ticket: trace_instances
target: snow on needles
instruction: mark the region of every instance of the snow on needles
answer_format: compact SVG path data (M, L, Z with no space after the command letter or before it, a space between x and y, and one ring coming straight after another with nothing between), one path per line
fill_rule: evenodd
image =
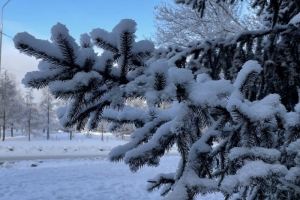
M251 179L255 179L255 178L271 176L274 174L286 174L287 172L287 168L284 166L280 164L269 164L265 163L262 161L252 161L244 165L237 173L239 180L245 184L249 184L251 183Z
M87 86L90 84L91 80L92 79L96 79L101 80L102 78L102 76L94 71L92 71L87 73L85 72L80 72L76 74L75 75L71 80L63 81L55 81L50 84L50 88L51 92L60 91L75 91L78 87Z
M180 84L184 84L190 82L192 79L193 81L193 75L191 71L187 69L174 67L171 67L169 70L169 76L171 80L175 85Z
M253 60L248 60L250 61L245 62L238 74L237 78L234 83L233 85L236 89L234 94L233 95L237 98L243 98L241 93L242 91L241 92L242 87L247 79L247 78L251 73L255 73L259 74L262 70L262 68L258 62ZM241 94L242 96L240 96Z
M255 158L259 158L266 159L272 162L275 162L280 158L281 154L278 150L274 149L270 149L259 147L248 148L244 147L236 147L232 149L231 149L229 154L228 156L230 160L234 160L240 158L238 157L247 156L254 156Z
M124 30L125 32L125 30L130 32L131 33L135 33L137 29L137 27L136 29L137 24L134 20L130 19L123 19L113 28L112 32L114 32L116 34L121 34Z
M132 46L132 50L130 50L134 53L136 53L144 51L149 52L153 52L154 50L154 45L151 41L147 40L142 40L140 41L139 41L135 43Z
M80 43L81 47L92 47L91 38L86 32L85 34L81 34L80 39Z
M253 179L265 178L270 177L276 175L284 175L288 173L288 171L286 167L282 165L278 164L269 164L259 160L257 161L250 161L243 166L242 168L238 170L236 175L232 175L226 176L222 182L221 186L222 190L227 191L225 192L231 193L238 185L239 184L245 186L250 185Z
M69 44L70 44L74 51L75 52L77 52L79 49L80 48L75 41L75 39L71 36L69 35L69 31L66 26L60 23L58 23L52 27L51 32L51 40L53 43L54 44L58 43L58 45L60 44L62 40L67 40Z
M300 13L299 13L293 17L290 21L289 24L292 24L296 26L299 25L300 21Z
M109 33L109 32L103 29L97 28L98 29L93 29L90 33L91 39L95 41L99 40L100 38L102 41L106 41L106 42L115 46L117 45L117 35L113 33Z
M225 80L216 80L218 81L210 80L209 79L205 82L198 82L192 86L192 92L190 93L190 97L194 102L198 102L199 104L210 105L210 106L221 105L225 106L228 100L224 97L228 97L232 92L234 88L230 82L231 81Z
M27 44L36 49L40 51L42 51L49 55L60 58L62 58L62 56L58 48L49 41L47 40L36 39L35 37L26 32L16 34L13 40L16 45L17 49L19 44L23 44L27 45ZM29 53L23 52L27 55L31 56L31 54Z

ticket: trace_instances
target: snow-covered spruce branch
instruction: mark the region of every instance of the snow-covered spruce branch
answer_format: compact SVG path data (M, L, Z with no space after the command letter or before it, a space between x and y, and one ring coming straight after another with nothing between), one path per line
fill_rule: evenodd
M147 189L150 193L151 192L155 189L160 188L163 184L163 188L161 192L161 195L164 196L172 189L172 186L175 182L174 177L174 173L162 174L163 173L159 174L155 177L156 178L150 179L148 181Z
M41 60L39 67L40 71L28 73L23 81L28 87L40 88L50 84L50 90L57 98L68 99L72 99L72 103L69 107L63 119L69 122L64 124L70 126L77 124L79 129L83 128L89 117L91 128L95 128L101 118L103 108L109 104L112 108L119 107L123 107L125 99L121 97L124 92L119 86L128 84L134 77L128 77L129 72L132 72L142 66L153 50L153 44L147 41L134 42L135 34L134 36L136 23L132 20L123 20L120 24L115 27L111 33L100 34L105 31L96 29L91 32L91 38L87 35L83 35L81 40L82 42L81 46L77 45L74 38L69 35L68 30L65 26L59 23L52 28L51 42L36 39L27 33L20 33L13 38L17 48L22 52ZM91 39L95 45L111 51L106 51L100 56L97 55L90 44ZM113 48L108 48L98 43L101 38L109 44ZM119 67L114 67L116 62ZM97 104L97 109L92 105Z
M299 180L299 139L296 132L299 119L299 109L297 88L300 84L297 80L299 61L295 55L299 55L299 28L297 24L279 25L271 29L242 33L232 38L208 40L192 44L186 49L175 46L155 50L149 41L134 42L135 22L131 20L123 20L110 33L102 31L92 31L91 38L95 46L101 39L107 43L101 43L105 51L99 56L93 50L89 40L85 34L80 46L74 44L65 27L61 25L55 26L53 35L62 34L69 43L62 50L54 36L47 45L51 48L45 50L43 46L35 46L44 52L53 49L57 58L65 59L66 66L78 71L74 74L61 71L65 67L43 58L39 66L40 74L30 74L23 80L28 86L37 88L49 83L51 91L59 98L72 99L71 103L60 115L62 123L67 126L76 125L81 129L87 122L90 128L95 128L100 120L104 118L118 125L130 123L135 124L137 128L131 135L131 141L112 150L109 155L110 161L119 161L123 159L134 172L145 165L158 166L160 158L173 146L177 146L181 159L176 172L169 174L167 178L157 177L151 180L150 190L165 185L162 192L166 199L192 199L197 195L205 195L212 192L222 192L227 199L234 195L241 199L284 199L288 197L295 199L300 198L298 190ZM139 97L147 101L148 110L141 111L125 106L125 101ZM29 45L31 38L22 33L15 37L16 46L25 43ZM173 104L170 108L159 107L166 102ZM256 165L261 170L254 170ZM37 40L33 40L32 48ZM154 55L148 60L149 54ZM134 59L139 58L139 63Z

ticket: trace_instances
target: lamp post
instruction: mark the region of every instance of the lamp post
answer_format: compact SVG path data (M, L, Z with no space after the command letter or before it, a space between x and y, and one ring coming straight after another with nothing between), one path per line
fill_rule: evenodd
M1 18L0 34L0 75L1 73L1 64L2 50L2 42L3 28L3 19L4 7L11 1L9 0L3 5L2 9Z

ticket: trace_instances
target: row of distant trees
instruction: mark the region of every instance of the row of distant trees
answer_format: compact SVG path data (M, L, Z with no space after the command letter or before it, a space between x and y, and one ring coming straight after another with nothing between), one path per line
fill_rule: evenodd
M34 102L33 89L28 89L25 93L21 91L14 75L4 70L0 80L0 139L4 142L7 135L14 136L14 130L17 130L28 136L29 142L31 135L36 136L42 133L45 134L48 141L50 138L50 133L54 131L61 130L68 132L75 131L71 128L65 128L60 125L56 113L57 108L65 105L66 101L54 98L49 91L48 87L41 89L42 93L42 98L38 103ZM123 125L116 135L123 135L129 134L134 131L134 125ZM145 101L137 99L126 102L129 105L146 109ZM98 128L93 131L106 132L110 130L109 123L105 122L101 122Z
M31 135L35 136L41 133L45 133L48 140L50 137L50 132L61 128L57 119L55 111L57 107L64 104L64 102L59 100L54 99L52 95L49 92L48 88L43 88L41 101L38 103L33 102L34 97L32 89L28 89L25 94L21 91L14 75L4 71L1 76L0 83L0 127L1 125L0 134L0 139L5 142L5 137L9 134L12 138L14 135L14 130L18 130L27 135L29 140Z

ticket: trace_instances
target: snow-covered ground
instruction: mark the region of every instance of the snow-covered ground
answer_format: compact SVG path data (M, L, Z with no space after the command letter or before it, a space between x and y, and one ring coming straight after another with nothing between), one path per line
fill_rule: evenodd
M157 200L161 199L158 190L151 193L146 192L146 180L154 177L157 173L175 171L179 156L170 156L162 158L161 165L156 168L145 167L136 173L131 173L127 166L122 163L112 163L107 161L103 158L90 158L72 160L68 159L58 160L32 161L22 161L15 163L5 162L0 169L0 199L7 200L55 200L59 199L66 200L72 199L73 200ZM222 199L222 195L211 195L204 198L197 198L207 200L215 200ZM30 167L33 163L37 167Z
M5 142L0 141L0 161L2 161L6 158L33 157L33 158L40 157L54 157L87 156L106 156L107 154L113 147L126 143L128 139L128 135L123 141L122 138L109 133L105 133L102 142L100 133L91 133L91 137L87 137L87 133L74 133L74 138L70 141L68 133L62 132L52 133L50 139L51 140L46 140L46 135L36 136L38 137L31 136L31 141L28 141L28 137L22 134L17 132L13 138L7 136Z
M170 156L166 156L162 158L160 166L155 168L149 167L144 167L136 173L132 173L124 163L112 163L107 161L105 157L111 148L126 142L127 141L108 133L104 135L104 141L101 141L101 136L95 133L91 138L87 138L85 134L77 133L72 141L68 140L68 133L57 133L51 135L52 140L46 141L45 136L33 138L29 143L27 137L17 133L14 138L7 137L6 142L0 142L0 180L0 200L54 200L58 199L67 200L130 200L156 200L160 199L159 190L149 193L146 191L147 179L152 178L157 174L163 172L175 172L179 158L176 154L176 148L172 149ZM214 200L223 199L222 195L217 194L197 198L205 200ZM19 161L15 162L7 159L11 157L24 157L30 160ZM66 159L45 159L53 156L62 156ZM75 158L78 156L86 156L86 158ZM35 158L39 155L39 159Z

